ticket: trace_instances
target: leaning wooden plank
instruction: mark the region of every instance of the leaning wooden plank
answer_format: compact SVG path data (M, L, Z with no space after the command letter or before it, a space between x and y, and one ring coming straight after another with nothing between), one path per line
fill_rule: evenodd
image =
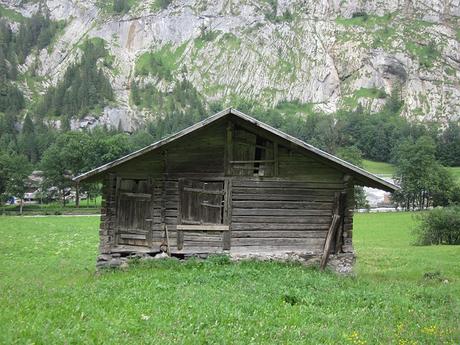
M229 231L229 226L227 225L196 225L181 224L177 225L177 230L190 231Z
M326 240L324 247L323 253L320 264L320 269L323 270L326 266L332 244L333 238L338 225L340 222L340 216L336 214L334 214L332 222L327 235Z

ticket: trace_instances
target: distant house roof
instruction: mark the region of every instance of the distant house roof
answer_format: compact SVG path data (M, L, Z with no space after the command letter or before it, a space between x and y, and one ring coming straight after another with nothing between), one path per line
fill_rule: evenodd
M144 154L156 150L169 143L187 135L201 128L208 126L220 119L230 116L235 116L254 126L262 129L301 148L315 155L325 163L344 171L355 177L360 184L371 187L380 189L391 192L398 190L398 186L379 177L367 171L337 157L306 143L303 141L285 133L232 108L228 108L209 117L179 132L125 156L80 175L74 178L74 181L79 182L102 173L112 168Z

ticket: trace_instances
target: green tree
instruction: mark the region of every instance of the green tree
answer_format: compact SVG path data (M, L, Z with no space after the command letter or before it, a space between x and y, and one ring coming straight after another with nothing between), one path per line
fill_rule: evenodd
M19 144L20 150L23 154L27 156L28 160L32 163L36 163L38 160L38 153L37 140L36 135L35 126L30 116L31 115L26 115L23 124L19 140Z
M12 196L16 197L20 199L20 214L22 214L23 206L23 202L24 196L27 191L28 187L28 178L32 171L32 166L29 162L26 156L22 155L15 155L7 157L5 171L6 169L6 178L5 191L4 193L8 196Z
M430 206L442 205L448 203L448 195L451 189L454 188L453 180L449 173L435 158L436 145L431 137L423 136L415 141L407 140L401 143L397 151L395 179L402 188L394 194L394 200L401 206L406 209L424 209Z
M4 152L0 151L0 203L4 203L5 202L7 198L6 191L6 185L8 180L7 171L7 167L8 157Z
M452 121L448 125L442 132L438 138L437 149L437 156L442 163L449 166L460 166L460 123Z

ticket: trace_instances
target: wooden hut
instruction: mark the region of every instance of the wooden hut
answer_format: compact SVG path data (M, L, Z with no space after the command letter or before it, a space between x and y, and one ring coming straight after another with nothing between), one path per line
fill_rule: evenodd
M292 252L312 256L333 253L352 253L354 185L362 185L393 192L396 186L368 172L278 130L234 109L227 109L169 137L119 159L76 177L74 181L101 181L103 185L103 199L101 212L99 265L118 265L122 256L153 254L164 251L177 256L202 255L225 252L235 255L258 253L272 254Z

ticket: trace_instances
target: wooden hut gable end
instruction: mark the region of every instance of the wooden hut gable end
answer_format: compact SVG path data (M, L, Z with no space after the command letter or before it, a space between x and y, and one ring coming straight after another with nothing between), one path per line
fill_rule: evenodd
M326 247L327 253L352 252L352 234L354 197L353 188L356 183L393 191L397 187L367 172L274 129L237 111L231 109L215 115L181 132L125 157L77 177L76 181L102 180L104 184L100 252L107 256L128 253L156 253L164 249L173 255L198 255L227 251L235 255L239 253L257 253L294 252L321 256Z

